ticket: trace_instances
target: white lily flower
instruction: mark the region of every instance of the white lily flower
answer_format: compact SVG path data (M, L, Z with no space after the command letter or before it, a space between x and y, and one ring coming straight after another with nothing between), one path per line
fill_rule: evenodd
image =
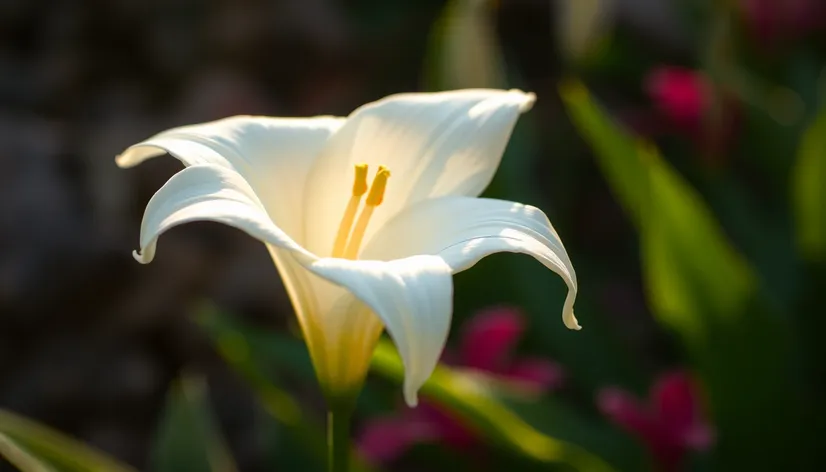
M321 385L328 398L352 398L362 386L374 347L384 327L393 339L405 366L404 398L411 407L417 403L417 392L434 370L447 339L452 313L452 274L469 268L486 255L504 251L529 254L562 277L569 288L562 315L567 327L580 329L572 311L577 288L575 272L562 243L547 217L539 209L513 202L476 198L492 180L519 114L531 108L535 95L513 90L464 90L440 93L395 95L361 107L347 118L325 117L304 118L238 117L168 130L130 147L115 160L120 167L131 167L149 158L168 153L186 164L150 199L141 225L139 262L148 263L154 258L158 236L177 225L200 220L215 221L238 228L267 245L292 300Z

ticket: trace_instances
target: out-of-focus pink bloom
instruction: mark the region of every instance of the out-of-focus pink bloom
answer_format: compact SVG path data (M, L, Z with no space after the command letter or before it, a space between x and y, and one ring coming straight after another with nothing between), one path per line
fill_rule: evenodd
M826 8L821 0L741 0L741 6L747 25L753 34L765 44L785 39L794 39L805 35L826 25Z
M722 89L714 96L711 83L706 75L696 70L672 66L663 66L654 69L648 74L644 82L644 87L656 110L656 116L632 120L639 132L650 135L657 135L674 131L693 140L700 153L710 166L720 165L727 154L727 150L736 138L739 123L738 102Z
M646 404L624 390L613 387L604 389L598 394L597 403L600 410L612 420L641 439L664 472L678 471L687 451L706 451L714 444L714 430L705 420L702 414L696 386L685 372L676 372L661 377L652 388Z
M693 132L699 131L700 127L709 105L709 87L706 77L701 73L695 70L671 66L658 67L650 72L645 81L645 89L659 112L674 124Z
M546 359L528 357L524 358L513 358L513 352L525 329L525 319L517 309L506 307L497 307L480 312L463 327L458 351L445 351L445 362L458 368L471 369L518 385L535 393L539 393L560 387L565 378L560 366ZM367 423L358 441L359 448L365 458L373 463L387 463L399 457L415 443L440 442L460 450L469 449L477 443L475 435L448 411L423 400L416 409L406 409L394 415L373 420Z
M458 356L455 360L447 358L447 362L458 367L465 367L504 378L540 392L560 387L564 377L560 366L546 359L529 357L514 359L513 352L525 329L525 318L516 308L498 307L481 311L465 325L462 332Z

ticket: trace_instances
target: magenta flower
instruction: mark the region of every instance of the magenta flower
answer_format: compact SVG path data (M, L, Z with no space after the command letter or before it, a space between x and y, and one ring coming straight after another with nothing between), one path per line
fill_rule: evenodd
M709 92L707 79L703 74L695 70L672 66L664 66L656 68L650 72L645 81L645 88L658 111L662 115L673 124L690 132L698 132L708 107Z
M515 384L534 393L540 393L560 387L564 377L560 366L546 359L536 358L514 358L513 352L525 329L524 316L515 308L499 307L480 312L463 327L458 351L446 351L444 361L458 368L471 369ZM413 444L440 442L459 450L469 449L478 442L474 433L449 411L423 400L417 408L404 410L396 414L368 421L358 441L360 451L367 460L377 464L390 462L404 454Z
M654 135L674 131L692 140L706 164L713 167L718 166L726 161L729 149L738 135L739 121L739 106L735 97L723 88L718 88L715 95L708 77L700 71L673 66L661 66L652 70L645 79L644 87L656 110L656 115L646 121L638 122L638 130L645 134ZM714 99L718 102L714 108Z
M598 392L597 403L600 410L613 421L642 440L661 470L665 472L672 472L678 470L687 452L692 451L702 452L707 450L714 444L714 430L705 420L702 414L696 386L685 372L676 372L662 376L651 389L647 406L631 394L619 388L610 387Z

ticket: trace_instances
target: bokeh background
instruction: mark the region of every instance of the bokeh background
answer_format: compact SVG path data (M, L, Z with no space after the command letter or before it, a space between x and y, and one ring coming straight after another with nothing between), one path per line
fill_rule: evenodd
M287 116L345 115L358 106L391 93L471 87L516 87L538 94L536 106L520 119L499 174L485 195L533 204L547 212L564 241L579 275L579 333L566 330L559 319L565 289L561 280L525 256L497 255L456 277L455 319L448 364L425 390L426 404L414 414L401 407L398 360L384 343L358 407L354 432L362 471L538 470L696 471L819 470L826 462L820 446L826 436L826 385L823 292L826 287L826 30L826 3L816 0L51 0L2 0L0 8L0 453L18 465L38 457L45 471L324 471L324 407L282 286L263 246L239 232L211 224L193 224L170 231L152 265L141 266L132 259L145 202L179 168L175 159L156 159L128 172L115 167L114 156L127 146L166 128L239 114Z

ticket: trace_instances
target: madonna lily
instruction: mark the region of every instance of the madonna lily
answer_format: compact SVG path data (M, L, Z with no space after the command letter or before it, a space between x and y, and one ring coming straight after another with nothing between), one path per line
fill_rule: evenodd
M361 388L377 338L385 328L397 347L405 368L404 395L409 406L417 405L417 392L435 368L448 336L452 309L452 274L469 268L486 255L502 251L529 254L562 277L569 288L562 315L568 328L580 329L572 311L577 287L575 272L562 243L545 214L536 208L508 201L477 198L492 179L519 114L531 108L535 95L513 90L465 90L439 93L394 95L358 108L348 117L279 118L240 116L207 123L170 129L126 149L116 160L120 167L132 167L145 160L168 153L185 164L149 201L141 226L140 249L133 254L140 263L149 263L155 255L158 236L175 226L194 221L214 221L235 227L266 244L292 301L318 377L330 402L351 401Z

